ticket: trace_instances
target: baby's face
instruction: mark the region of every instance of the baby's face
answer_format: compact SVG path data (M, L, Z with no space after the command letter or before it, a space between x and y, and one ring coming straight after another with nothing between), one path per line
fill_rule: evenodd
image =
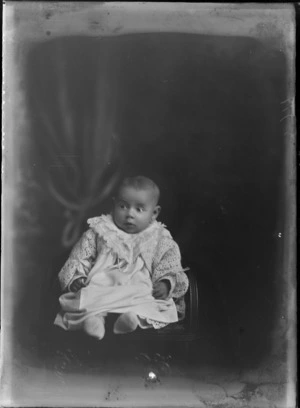
M153 192L150 190L138 190L133 187L122 187L114 203L113 214L113 219L116 225L122 230L130 234L135 234L140 232L149 226L152 221L156 219L160 211L160 207L156 205L156 201Z

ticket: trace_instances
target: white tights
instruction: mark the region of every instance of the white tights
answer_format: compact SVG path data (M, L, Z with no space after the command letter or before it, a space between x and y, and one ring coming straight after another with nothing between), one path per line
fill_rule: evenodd
M113 330L115 334L123 334L132 332L136 330L139 322L138 318L136 314L132 312L126 312L128 313L121 314L116 321L114 325L114 329Z
M83 323L83 329L85 333L100 340L104 337L105 333L105 323L104 316L102 315L96 315L94 316L88 317Z
M85 333L100 340L104 337L105 333L105 315L96 315L87 318L83 323L83 329ZM135 331L137 327L139 322L138 318L136 314L132 312L128 312L120 315L116 321L113 330L115 334L122 334L129 333Z

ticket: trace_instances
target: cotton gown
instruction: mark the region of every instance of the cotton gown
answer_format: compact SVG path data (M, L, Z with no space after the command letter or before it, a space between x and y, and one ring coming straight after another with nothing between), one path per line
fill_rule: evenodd
M140 328L159 328L171 323L178 321L176 306L172 298L165 300L155 299L152 295L153 285L150 273L141 254L137 253L138 247L136 243L139 234L128 234L122 231L115 231L119 242L124 240L124 246L127 250L126 259L122 259L122 254L115 250L112 245L103 245L97 257L95 262L87 276L86 286L76 293L68 292L61 295L59 299L61 310L57 315L54 323L66 330L80 330L85 319L92 316L105 316L109 313L120 314L133 311L138 317Z

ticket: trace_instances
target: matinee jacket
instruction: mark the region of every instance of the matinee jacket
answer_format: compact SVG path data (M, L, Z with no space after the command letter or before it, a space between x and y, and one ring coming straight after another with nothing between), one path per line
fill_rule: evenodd
M103 215L88 220L89 228L74 247L68 259L58 275L62 290L65 291L70 291L70 286L74 280L80 277L87 277L95 262L98 256L100 256L102 251L112 250L117 256L120 261L124 260L128 263L132 263L136 261L137 257L141 256L150 274L153 284L161 280L168 280L170 284L169 298L174 298L177 307L180 321L184 313L184 303L182 299L188 289L188 279L181 265L181 257L179 248L177 244L173 239L170 233L162 223L155 221L146 229L136 234L129 234L119 229L114 223L111 215Z

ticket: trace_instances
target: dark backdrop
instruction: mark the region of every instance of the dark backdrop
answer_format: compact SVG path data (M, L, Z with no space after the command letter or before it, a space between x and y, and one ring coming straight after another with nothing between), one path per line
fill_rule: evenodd
M75 154L83 187L90 175L85 169L85 164L93 154L93 148L85 154L82 149L91 142L82 136L85 124L89 122L91 130L99 112L95 107L95 98L101 98L111 106L110 118L117 136L119 153L116 166L122 174L142 174L152 177L160 186L162 211L160 220L166 224L181 247L184 266L190 266L197 275L200 297L200 325L199 356L212 345L211 354L222 356L237 350L244 362L259 363L271 350L272 332L279 318L282 299L281 285L284 208L283 187L284 127L282 102L286 99L286 64L284 54L250 38L222 37L176 34L136 34L112 38L69 37L52 40L35 47L28 54L23 84L27 97L28 116L31 126L30 134L24 136L24 147L20 167L27 178L23 185L24 204L17 216L18 228L26 232L19 239L19 266L17 270L19 293L15 314L15 326L19 331L18 338L26 338L39 323L47 306L43 294L48 292L50 279L60 271L53 268L53 259L64 252L60 240L64 224L64 209L47 190L47 179L50 171L57 183L72 177L64 166L57 166L57 151ZM58 61L63 64L65 75L63 79L69 103L71 119L74 123L72 152L59 143L58 150L52 149L52 139L37 111L41 106L56 130L56 138L63 141L66 136L59 126L66 114L55 102L60 89ZM86 218L109 210L109 197L103 203L87 210ZM99 96L94 85L100 77L105 79L105 91ZM40 232L30 238L29 227L34 222ZM26 205L30 207L28 217L23 215ZM95 136L101 142L101 132ZM24 265L25 253L28 266Z

